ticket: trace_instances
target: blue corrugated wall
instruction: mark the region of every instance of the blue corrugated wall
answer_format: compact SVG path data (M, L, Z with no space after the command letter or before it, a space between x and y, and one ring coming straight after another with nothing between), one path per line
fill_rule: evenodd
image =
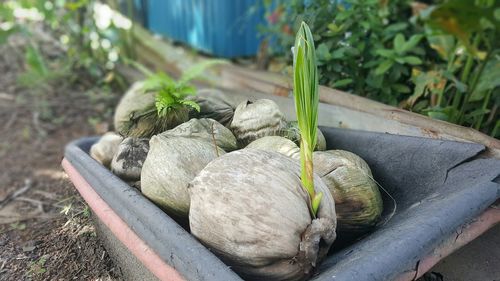
M241 56L250 56L256 54L260 43L258 36L257 25L265 22L263 9L256 9L256 0L146 0L147 6L146 26L152 31L174 40L183 42L197 49L216 56L229 58Z

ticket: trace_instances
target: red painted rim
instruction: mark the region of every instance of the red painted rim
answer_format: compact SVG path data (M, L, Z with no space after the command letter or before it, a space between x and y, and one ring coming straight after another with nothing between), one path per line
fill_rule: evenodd
M118 240L122 242L133 255L140 260L140 262L160 280L168 280L177 281L186 280L175 269L166 263L132 230L94 190L90 184L84 179L68 160L64 158L62 161L62 166L78 191L97 217L105 224Z

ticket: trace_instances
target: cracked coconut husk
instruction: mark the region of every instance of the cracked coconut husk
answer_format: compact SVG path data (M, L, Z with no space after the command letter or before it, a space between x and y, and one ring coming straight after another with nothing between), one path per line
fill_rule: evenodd
M244 278L251 280L300 280L307 277L326 255L335 238L336 218L334 200L319 177L315 174L315 189L324 194L315 220L310 217L308 193L302 188L300 178L300 166L298 162L281 154L253 149L244 149L229 153L209 163L190 184L189 190L191 201L189 217L192 234L208 247Z
M377 223L380 220L383 209L381 194L368 165L362 158L351 152L340 150L331 150L327 151L318 151L313 153L314 171L318 174L329 189L335 200L337 215L338 232L365 232L371 230Z
M235 110L232 122L231 123L230 128L236 137L241 147L248 145L251 142L259 138L266 136L278 135L286 127L286 123L284 115L280 110L278 106L274 101L266 99L260 99L253 102L247 100L239 104Z
M142 168L141 177L141 191L148 198L169 214L179 219L183 220L187 219L190 202L190 198L187 189L188 184L210 161L226 153L225 151L210 142L200 139L165 135L161 134L152 137L150 141L150 149Z

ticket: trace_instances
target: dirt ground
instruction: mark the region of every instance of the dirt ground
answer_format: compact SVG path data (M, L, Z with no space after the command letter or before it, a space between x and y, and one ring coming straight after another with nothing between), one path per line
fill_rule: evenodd
M109 120L107 108L116 102L116 95L101 95L95 91L91 81L82 81L75 83L60 81L42 89L24 89L17 85L17 77L23 70L22 42L12 43L0 46L0 225L0 280L120 280L120 274L97 238L89 217L89 212L60 166L65 144L78 137L101 133L106 130Z

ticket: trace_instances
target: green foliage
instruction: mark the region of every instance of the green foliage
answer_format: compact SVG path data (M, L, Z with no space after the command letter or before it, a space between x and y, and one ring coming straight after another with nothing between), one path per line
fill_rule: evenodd
M309 28L306 23L302 22L296 37L293 54L294 84L294 91L295 105L298 124L301 135L300 145L301 165L301 177L302 185L309 194L311 213L312 217L315 218L323 195L321 192L316 193L314 188L313 173L313 151L316 146L317 136L317 125L319 98L318 89L318 76L316 62L316 57L313 37Z
M395 105L411 91L408 83L411 78L411 70L413 66L423 64L419 56L427 51L422 46L423 34L419 28L407 21L411 15L411 9L407 0L384 1L374 0L361 1L357 0L335 1L326 0L310 1L297 0L287 1L277 1L277 8L269 15L272 19L276 18L276 22L263 30L277 40L273 50L275 54L283 54L287 57L286 50L275 47L292 45L291 33L282 31L297 28L298 22L305 20L310 24L316 45L317 59L320 75L319 80L321 84L340 89ZM279 16L271 17L277 13ZM288 21L294 19L293 23Z
M144 71L149 76L144 82L142 90L145 92L152 92L155 96L155 104L138 111L131 114L130 118L119 131L126 136L137 137L148 137L172 128L188 120L190 110L200 111L199 105L186 97L196 94L196 87L190 82L200 76L202 72L208 68L217 64L226 63L221 60L209 60L196 65L185 71L180 78L176 80L164 73L152 74L138 63L133 63Z
M170 110L177 109L184 107L190 107L197 111L201 111L199 105L194 101L185 99L186 97L196 94L196 87L189 83L194 79L200 76L206 69L218 64L225 63L223 60L208 60L193 66L184 72L181 77L177 81L164 73L159 73L151 75L144 81L143 90L146 92L156 92L156 97L155 106L159 117L164 117L168 114Z
M500 22L500 0L445 0L429 6L421 5L412 13L409 0L382 1L378 0L345 0L341 1L319 0L315 1L293 0L276 0L267 3L269 25L260 29L271 38L271 50L274 54L291 60L285 47L293 44L293 34L303 19L309 22L314 35L320 83L394 105L398 105L434 118L476 128L495 137L499 137L498 121L500 113L499 68L498 37Z
M21 85L32 88L36 86L35 81L43 86L53 81L62 78L72 80L83 74L96 81L98 85L114 83L119 86L125 86L123 80L115 71L115 65L120 62L122 57L130 55L128 43L125 39L130 29L130 22L96 0L68 0L50 1L25 0L21 1L5 1L0 7L0 17L2 24L0 31L0 44L7 42L8 37L14 34L23 34L31 43L25 51L27 70L26 77L21 79ZM39 30L48 31L44 36L49 35L58 47L63 55L51 59L51 63L42 62L44 54L35 47Z

